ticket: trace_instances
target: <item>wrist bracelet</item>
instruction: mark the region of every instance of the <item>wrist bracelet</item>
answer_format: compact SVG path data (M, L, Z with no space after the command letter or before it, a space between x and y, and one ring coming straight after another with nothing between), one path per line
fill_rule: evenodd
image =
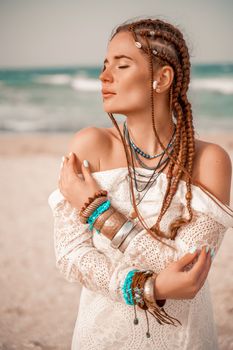
M135 236L141 231L141 227L140 227L137 222L132 229L126 237L121 244L118 249L123 253L124 253L132 239L134 239Z
M158 275L159 274L154 273L153 276L149 277L144 286L144 290L145 296L147 302L152 305L156 305L160 307L161 308L165 305L166 301L166 299L156 299L155 285L155 281Z
M88 219L87 221L90 225L89 226L90 230L92 230L94 226L94 222L96 221L97 217L101 215L104 212L109 209L109 208L111 204L109 200L107 200L107 201L103 203L99 206L98 207L91 215Z
M88 198L87 202L85 202L79 213L79 214L83 212L95 199L101 197L101 196L105 196L106 197L108 193L108 191L104 190L100 190L96 191L92 197L88 197Z
M111 240L115 235L117 231L121 228L127 219L123 214L113 208L113 212L104 222L101 228L101 233ZM110 206L109 210L111 208Z
M94 226L98 231L102 231L101 230L106 220L115 212L115 207L114 209L111 205L109 208L109 209L104 212L99 216L98 217L95 222L94 225Z
M107 196L102 196L97 198L96 198L91 202L89 206L84 209L84 210L79 212L80 221L85 224L86 224L88 219L93 213L103 202L107 201Z
M111 247L115 249L118 249L121 244L126 237L130 232L134 226L135 225L132 221L128 219L123 225L117 232L111 241Z
M127 219L123 214L116 210L115 210L111 216L105 221L101 229L101 233L107 237L108 239L112 240L113 238L116 234L122 227L127 220Z
M149 304L155 304L155 291L154 284L155 278L151 277L149 277L146 281L144 287L144 296L146 300Z

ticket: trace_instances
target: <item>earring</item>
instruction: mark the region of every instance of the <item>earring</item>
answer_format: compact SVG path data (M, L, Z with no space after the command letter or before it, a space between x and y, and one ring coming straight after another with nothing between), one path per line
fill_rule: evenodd
M158 83L157 80L154 80L153 83L153 89L156 90L157 84Z
M142 46L140 42L136 41L135 40L135 45L137 48L141 48Z

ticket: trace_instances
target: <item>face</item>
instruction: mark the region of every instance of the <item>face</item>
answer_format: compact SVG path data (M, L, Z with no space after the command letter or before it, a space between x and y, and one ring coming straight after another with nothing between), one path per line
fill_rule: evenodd
M115 113L127 115L144 111L150 107L150 76L149 65L147 59L134 44L134 39L131 33L127 32L120 32L109 42L104 65L104 70L99 77L102 83L102 91L109 91L115 94L103 95L103 103L105 112L110 113ZM124 57L119 58L115 57L124 55L129 57L128 58Z

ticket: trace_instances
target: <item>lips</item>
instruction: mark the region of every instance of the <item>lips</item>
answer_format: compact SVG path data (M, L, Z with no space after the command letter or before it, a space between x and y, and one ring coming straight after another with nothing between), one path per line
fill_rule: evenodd
M101 92L102 90L102 95L105 96L115 95L115 93L111 91L102 89Z

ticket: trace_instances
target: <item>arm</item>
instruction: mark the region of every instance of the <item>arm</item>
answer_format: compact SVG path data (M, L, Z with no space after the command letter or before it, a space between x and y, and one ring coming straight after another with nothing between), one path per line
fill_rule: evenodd
M233 219L227 214L210 198L202 190L195 186L192 187L193 197L191 204L194 214L192 221L179 229L175 241L167 241L167 243L171 243L179 250L174 253L168 248L156 241L150 235L138 235L131 243L127 250L128 254L139 256L144 253L145 261L157 271L166 267L169 262L176 260L183 254L187 253L192 248L199 248L204 245L214 248L215 256L221 244L224 234L229 227L233 226ZM212 144L206 144L198 158L196 165L197 172L195 178L220 201L228 205L230 201L232 167L230 158L226 151L218 145ZM186 205L185 192L180 197L180 202ZM161 253L163 250L163 262L158 258ZM147 249L151 249L151 255L146 253Z
M92 233L88 230L87 226L80 223L75 210L66 201L62 201L54 210L55 246L57 266L69 281L78 281L88 288L107 295L111 290L110 297L115 300L123 300L120 291L120 286L129 270L136 267L140 269L150 268L156 272L160 271L167 266L168 263L176 260L179 255L170 248L155 240L144 231L134 238L119 262L113 264L111 260L93 246L92 237ZM178 236L179 240L166 242L176 247L181 248L183 242L183 251L187 253L188 244L185 245L186 237L190 237L199 226L200 221L190 224L182 228L181 235ZM209 234L205 231L207 239L212 233L210 224ZM218 238L218 230L213 237ZM220 223L216 222L217 231ZM182 249L177 249L180 255ZM204 244L205 240L199 240ZM202 224L205 226L205 219ZM196 242L192 240L192 245Z
M89 230L88 225L80 223L76 208L71 207L68 201L64 200L58 189L49 196L49 204L52 209L54 218L54 242L56 261L56 266L69 282L79 282L87 288L112 298L112 299L124 302L119 285L124 279L128 272L135 267L131 265L125 260L121 258L117 268L117 263L113 261L107 256L94 247L92 237L93 233ZM114 296L110 291L109 286L112 278L114 282L111 284L115 292ZM115 289L115 283L119 286Z
M94 291L110 297L112 300L116 300L125 303L121 291L121 287L128 272L134 268L143 269L149 269L158 273L167 267L168 264L178 259L187 252L189 248L196 244L202 246L206 244L214 246L217 250L222 240L223 235L227 228L213 219L203 213L199 213L193 221L181 229L176 240L168 242L178 249L177 253L156 240L143 230L131 241L124 254L120 253L119 257L114 261L94 247L92 239L93 233L89 231L88 225L80 223L76 209L70 206L69 202L62 200L55 205L52 196L58 196L59 192L55 191L50 198L50 205L53 209L54 221L54 237L56 261L56 266L69 282L79 282L87 288ZM157 289L157 294L163 299L161 291Z

